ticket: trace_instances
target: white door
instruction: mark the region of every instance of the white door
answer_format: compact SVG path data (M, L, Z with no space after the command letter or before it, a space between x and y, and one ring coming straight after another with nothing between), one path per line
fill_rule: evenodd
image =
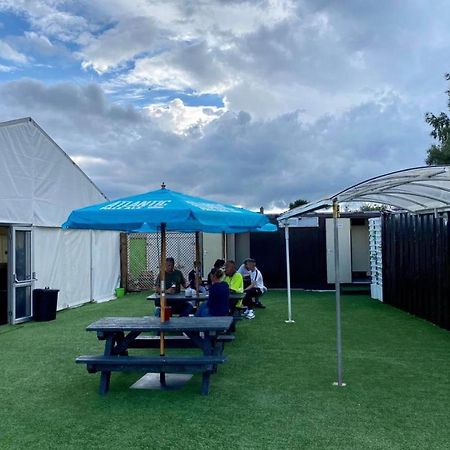
M350 222L350 218L338 218L338 223L339 260L340 283L352 283L351 251L351 245ZM326 238L327 260L327 282L334 285L335 279L334 232L334 219L326 219Z
M218 233L202 233L203 245L203 277L206 278L214 264L217 259L223 258L223 238L222 234Z
M32 307L32 293L34 280L32 246L32 227L13 227L10 228L11 234L10 267L11 273L12 287L10 297L10 311L11 323L19 323L31 319L33 314Z

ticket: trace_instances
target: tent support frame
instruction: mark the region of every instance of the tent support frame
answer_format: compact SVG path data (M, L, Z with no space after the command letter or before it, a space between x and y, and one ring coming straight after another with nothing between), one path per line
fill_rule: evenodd
M286 220L284 224L285 228L285 237L286 259L286 267L287 281L288 303L288 319L284 322L289 323L296 323L292 318L291 296L291 292L290 269L290 265L289 242L289 230L288 221Z
M339 225L338 221L339 215L339 205L338 200L334 197L333 202L334 247L335 277L335 291L336 313L336 341L337 363L337 382L333 383L335 385L339 387L347 386L343 381L342 345L341 318L341 293L340 278L339 243Z

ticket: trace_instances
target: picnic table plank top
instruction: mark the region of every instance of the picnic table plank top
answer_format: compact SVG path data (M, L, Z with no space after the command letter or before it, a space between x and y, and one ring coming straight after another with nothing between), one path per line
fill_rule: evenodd
M184 292L174 294L165 294L166 300L186 300L190 301L199 298L201 300L205 300L209 298L208 293L200 293L198 298L196 293L189 297L186 296ZM245 293L230 293L230 299L240 299L244 297ZM156 300L160 299L160 294L156 293L150 294L152 295L147 296L147 300Z
M165 296L166 300L187 300L189 301L198 299L203 300L208 299L208 294L202 293L200 293L198 297L197 297L196 293L193 293L193 295L189 297L185 295L184 291L179 293L173 294L167 294L166 292ZM148 296L147 295L147 300L159 300L161 296L157 293L154 293Z
M142 317L106 317L98 320L89 325L86 329L88 331L118 332L123 331L137 331L141 332L152 331L161 331L165 332L174 331L227 331L232 324L233 318L229 316L211 317L173 317L169 320L165 322L160 322L160 317L147 316Z

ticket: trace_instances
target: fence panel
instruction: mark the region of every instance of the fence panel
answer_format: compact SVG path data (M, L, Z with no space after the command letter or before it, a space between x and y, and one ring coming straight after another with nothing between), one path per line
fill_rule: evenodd
M435 217L431 214L418 216L409 214L392 214L383 216L383 301L394 306L432 322L446 329L450 329L450 261L449 256L450 248L449 243L450 225L446 217Z
M160 240L160 233L131 233L127 235L128 242L127 249L127 266L128 270L127 279L127 291L140 291L153 289L157 277L159 273L161 249ZM166 232L166 239L167 244L166 255L175 259L175 268L181 271L186 277L193 267L193 262L195 259L195 233Z

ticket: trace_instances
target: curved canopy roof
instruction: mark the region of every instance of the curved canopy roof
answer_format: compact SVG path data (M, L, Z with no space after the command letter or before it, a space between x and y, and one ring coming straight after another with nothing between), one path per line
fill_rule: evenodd
M391 206L414 213L424 213L439 210L450 210L450 166L427 166L407 169L386 174L372 178L354 185L330 197L291 210L281 215L278 219L280 221L316 210L331 206L334 200L340 202L363 202L378 203Z

